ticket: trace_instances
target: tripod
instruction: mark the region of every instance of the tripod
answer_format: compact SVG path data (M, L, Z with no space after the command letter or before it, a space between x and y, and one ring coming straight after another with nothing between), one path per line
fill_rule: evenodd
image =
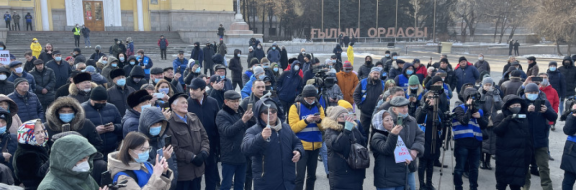
M454 152L454 145L452 141L453 137L454 139L454 135L452 132L452 126L451 122L452 118L452 114L451 116L448 110L445 114L447 116L444 123L446 127L445 129L444 144L442 156L441 165L444 165L444 160L446 151L450 148L451 151ZM441 185L443 173L443 167L440 167L440 176L438 185L438 189L441 189ZM453 167L452 168L452 172L454 172L454 158L452 155L451 163ZM454 190L454 185L453 188Z

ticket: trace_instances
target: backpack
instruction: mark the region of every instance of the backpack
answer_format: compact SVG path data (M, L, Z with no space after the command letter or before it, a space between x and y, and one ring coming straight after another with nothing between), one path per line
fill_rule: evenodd
M344 159L352 169L365 169L369 167L370 165L370 158L369 153L367 148L357 143L355 138L353 134L351 134L352 138L352 142L350 146L350 154L349 152L348 158L346 158L342 155L338 153L338 155Z

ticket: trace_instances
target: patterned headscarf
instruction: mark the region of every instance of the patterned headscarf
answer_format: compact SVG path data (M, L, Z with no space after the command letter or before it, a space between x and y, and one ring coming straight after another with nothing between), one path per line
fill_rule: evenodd
M24 123L19 127L17 134L18 143L23 144L27 144L37 146L45 146L47 141L48 141L48 134L43 125L39 119L34 119L36 120L31 120ZM46 138L43 144L39 145L38 143L37 145L36 137L34 133L35 127L42 127L42 130L43 128L45 134L45 138Z

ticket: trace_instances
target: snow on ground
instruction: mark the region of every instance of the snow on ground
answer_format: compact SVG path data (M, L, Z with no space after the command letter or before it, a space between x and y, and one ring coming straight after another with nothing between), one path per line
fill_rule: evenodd
M549 58L562 59L565 57L563 56L562 56L554 54L526 54L528 55L523 55L520 57L526 58L532 56L536 57L537 58Z

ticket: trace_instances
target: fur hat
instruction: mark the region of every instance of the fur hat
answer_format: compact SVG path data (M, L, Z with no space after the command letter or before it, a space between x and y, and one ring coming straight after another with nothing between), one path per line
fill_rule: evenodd
M86 81L90 81L92 80L91 75L90 73L81 73L77 75L73 78L74 85L75 84L76 84Z
M134 108L135 107L141 103L152 99L152 95L151 97L146 90L139 90L129 94L127 98L127 102L130 108Z
M110 75L110 79L112 79L112 80L117 77L120 76L126 76L126 74L124 70L125 69L117 68L119 69L115 69L111 71L109 77Z

